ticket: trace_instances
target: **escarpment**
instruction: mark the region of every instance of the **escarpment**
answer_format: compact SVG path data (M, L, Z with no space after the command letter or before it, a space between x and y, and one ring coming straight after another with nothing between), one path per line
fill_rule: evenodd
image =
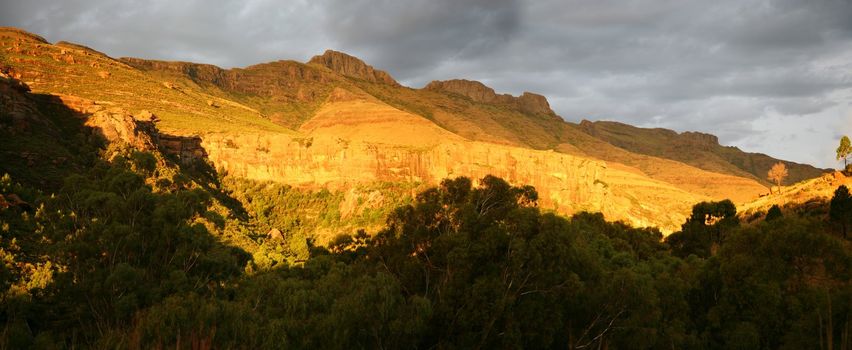
M610 219L622 220L641 226L655 225L668 232L674 231L693 201L701 198L657 182L644 180L637 174L610 169L602 162L551 151L542 151L470 141L458 141L442 143L430 148L418 148L345 139L324 135L309 137L295 137L271 134L236 135L210 134L203 136L202 145L217 168L224 170L230 175L261 181L273 181L311 188L321 187L343 189L362 183L379 182L418 182L436 184L445 178L464 176L477 179L489 174L501 177L515 184L528 184L536 187L540 195L540 206L565 214L570 214L582 211L600 211ZM664 202L654 202L651 196L666 198ZM643 206L633 206L631 202L642 202Z

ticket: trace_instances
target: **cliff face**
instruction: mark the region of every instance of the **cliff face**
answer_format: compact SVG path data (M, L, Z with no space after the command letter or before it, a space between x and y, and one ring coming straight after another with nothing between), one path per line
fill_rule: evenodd
M506 102L510 101L510 95L497 95L493 89L480 82L462 79L454 79L443 81L432 81L424 87L425 90L450 92L468 97L473 101L485 103Z
M536 187L540 195L540 206L566 214L582 211L599 211L612 220L624 220L636 225L655 225L668 232L675 230L696 197L684 192L655 183L643 183L638 175L617 171L612 174L605 163L550 151L541 151L469 141L442 143L430 148L420 149L394 145L345 140L328 136L294 137L277 134L232 135L213 134L203 136L202 145L217 168L224 169L228 174L255 180L269 180L303 187L345 189L357 184L381 181L439 183L443 178L463 176L478 179L490 174L504 178L514 184L528 184ZM653 203L650 196L667 197L667 202ZM651 192L641 192L643 185L653 188ZM643 202L642 206L630 205L636 201Z
M516 99L517 103L522 111L526 113L535 114L555 114L550 107L548 102L544 96L537 94L528 92L524 92L524 93Z
M293 61L279 61L255 65L244 68L237 68L226 70L213 65L174 61L161 61L124 57L121 61L135 68L148 71L162 71L189 78L197 83L209 83L225 89L264 96L273 96L280 95L288 87L292 88L298 82L307 82L326 83L334 79L328 75Z
M480 82L462 79L453 79L455 80L437 81L432 81L423 88L425 90L443 92L448 92L460 95L465 96L476 102L508 105L528 114L546 114L555 115L545 97L536 93L524 92L520 97L515 97L508 94L496 94L494 90Z
M315 56L309 60L308 64L316 64L324 66L339 74L378 83L382 83L395 86L400 85L386 72L375 69L356 57L344 53L331 50L327 50L321 55Z

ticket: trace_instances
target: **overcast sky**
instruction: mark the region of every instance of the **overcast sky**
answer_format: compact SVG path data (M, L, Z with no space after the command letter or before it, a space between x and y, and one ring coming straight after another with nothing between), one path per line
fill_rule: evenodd
M0 0L0 25L18 26L54 41L65 40L87 45L115 57L126 56L211 63L224 67L238 67L279 59L305 60L329 48L348 52L389 73L405 85L419 88L434 79L466 78L482 81L499 92L518 94L526 90L546 95L555 111L567 120L616 120L640 126L700 131L717 134L723 144L825 167L837 167L833 154L841 134L852 135L852 0L600 0L578 1L552 0L381 0L236 1Z

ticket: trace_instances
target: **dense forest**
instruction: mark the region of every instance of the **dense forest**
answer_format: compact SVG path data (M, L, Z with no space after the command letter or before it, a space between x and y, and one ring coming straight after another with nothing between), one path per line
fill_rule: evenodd
M67 177L58 189L46 193L6 175L0 181L0 193L6 195L0 214L0 242L2 289L0 348L55 348L389 348L754 349L849 349L852 311L852 248L846 232L852 225L852 201L845 186L838 189L831 203L809 208L778 208L747 218L740 218L730 201L697 204L682 230L664 239L658 230L605 221L601 214L582 213L566 218L537 208L538 193L531 187L514 187L498 177L483 177L476 186L469 178L449 179L408 199L400 198L393 212L364 215L387 215L386 225L373 235L361 230L340 235L321 247L294 228L277 237L254 234L270 227L312 225L335 217L298 218L285 215L289 200L322 210L330 192L304 193L284 187L262 186L195 169L169 172L159 155L123 150L108 161L93 160L87 171ZM247 251L235 236L251 242L255 251Z

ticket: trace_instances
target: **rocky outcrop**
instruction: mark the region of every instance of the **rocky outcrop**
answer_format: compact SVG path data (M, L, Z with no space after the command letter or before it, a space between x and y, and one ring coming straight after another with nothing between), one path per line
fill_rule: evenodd
M538 94L528 92L524 92L524 93L516 99L517 103L521 111L530 114L554 114L548 103L547 99L543 96Z
M226 70L213 65L173 61L162 61L123 57L120 61L134 68L146 71L160 71L186 77L199 84L212 84L224 89L255 95L272 97L278 101L303 101L325 96L308 86L302 86L304 82L325 84L334 80L333 74L293 61L279 61ZM177 85L169 81L162 83L168 89L178 89Z
M94 129L108 141L112 143L117 142L125 143L141 151L152 151L157 149L157 140L158 134L156 128L153 123L149 122L138 121L130 114L124 110L116 108L98 111L93 114L86 119L85 125Z
M480 82L462 79L454 79L443 81L432 81L423 88L424 90L453 93L467 97L474 101L482 103L507 105L527 114L544 114L555 115L545 97L541 95L528 92L524 92L521 96L517 97L507 94L496 94L494 90Z
M90 55L94 55L99 56L103 58L109 58L106 54L86 46L74 43L64 41L60 41L55 44L55 46L80 51Z
M353 56L340 52L331 50L327 50L321 55L315 56L308 61L308 64L316 64L324 66L339 74L372 82L381 83L397 86L400 85L386 72L375 69L361 60Z
M511 100L511 95L504 94L498 96L493 89L485 85L481 82L463 79L454 79L443 81L432 81L424 87L425 90L449 92L467 97L476 102L489 103L505 103Z
M691 144L702 148L703 149L710 149L720 146L719 141L717 136L710 134L703 133L699 132L691 132L687 131L680 134L680 139L682 142Z
M156 70L176 73L182 75L184 75L197 82L205 82L212 83L219 86L224 86L228 85L227 71L214 65L175 61L165 61L151 60L127 57L122 57L119 60L135 68L143 70Z
M197 136L179 136L160 133L155 124L156 117L148 111L141 111L139 116L135 116L120 108L112 108L99 110L86 117L85 125L92 128L107 141L111 143L123 143L141 151L159 151L163 154L175 157L182 164L187 165L206 159L207 153L201 145L201 138Z
M189 165L206 159L207 153L201 144L202 140L197 136L179 136L163 134L159 134L157 139L159 148L162 153L176 157L182 165Z

